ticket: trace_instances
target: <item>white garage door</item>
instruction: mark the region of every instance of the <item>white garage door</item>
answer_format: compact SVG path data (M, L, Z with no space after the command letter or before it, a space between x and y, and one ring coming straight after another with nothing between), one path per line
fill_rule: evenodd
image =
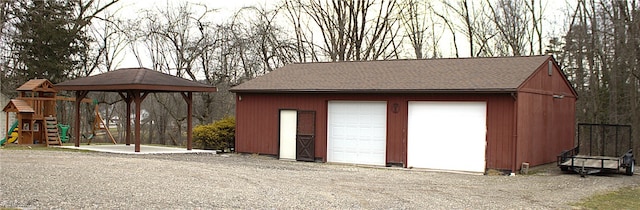
M328 104L327 162L349 163L373 165L385 165L386 161L386 114L387 116L386 102L378 102L330 101Z
M484 172L485 168L486 124L486 102L417 102L411 101L408 105L408 120L407 163L408 167L478 172Z

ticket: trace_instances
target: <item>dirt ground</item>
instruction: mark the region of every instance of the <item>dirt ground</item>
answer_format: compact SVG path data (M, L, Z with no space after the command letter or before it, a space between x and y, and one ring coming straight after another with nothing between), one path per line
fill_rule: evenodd
M0 149L0 207L47 209L218 209L292 209L350 209L354 208L373 209L545 209L570 208L571 204L594 194L631 186L640 186L640 175L630 176L615 174L581 177L575 174L565 174L553 166L531 168L532 175L492 176L429 171L423 170L283 161L266 156L229 154L124 155L90 152L76 152L37 150L12 150Z

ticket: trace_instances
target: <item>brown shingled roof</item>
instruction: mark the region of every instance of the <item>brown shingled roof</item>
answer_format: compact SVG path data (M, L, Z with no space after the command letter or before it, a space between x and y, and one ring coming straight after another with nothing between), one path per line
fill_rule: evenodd
M11 99L10 103L7 104L3 109L3 111L8 112L31 113L34 113L35 111L28 103L22 100L16 99Z
M473 58L406 60L358 61L353 62L307 63L290 64L232 88L231 92L513 92L547 60L552 56L528 56L526 57L507 57Z
M51 82L46 79L33 79L26 82L15 90L22 91L38 91L51 92L55 92L55 88L54 90Z
M197 92L215 92L216 88L211 86L171 75L166 74L146 68L123 68L101 74L67 81L56 84L55 88L59 90L76 90L99 91L112 91L116 92L128 90L150 90L156 92L161 92L165 91L170 92L176 91Z

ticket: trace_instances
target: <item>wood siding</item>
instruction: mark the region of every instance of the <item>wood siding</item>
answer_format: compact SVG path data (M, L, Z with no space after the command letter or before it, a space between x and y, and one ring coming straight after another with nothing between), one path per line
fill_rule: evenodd
M513 144L515 127L514 120L514 105L515 98L509 94L325 94L321 93L309 94L296 94L236 93L236 151L246 153L255 153L273 155L278 155L279 129L279 110L283 109L304 110L316 111L316 128L315 151L316 159L326 161L327 123L327 102L333 100L368 101L387 101L387 142L386 163L406 165L406 152L408 101L487 101L487 143L486 156L487 168L496 169L511 169L513 165Z
M552 63L552 72L549 76L548 71L549 65L546 61L537 71L522 84L518 91L517 108L517 157L515 169L519 169L521 162L529 162L531 166L539 165L556 161L556 156L560 154L563 150L567 150L572 148L574 144L575 124L575 107L576 97L575 93L556 65Z

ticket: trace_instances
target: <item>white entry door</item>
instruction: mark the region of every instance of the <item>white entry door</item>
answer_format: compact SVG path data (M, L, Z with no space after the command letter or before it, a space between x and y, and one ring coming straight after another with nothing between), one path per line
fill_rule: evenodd
M377 101L373 102L367 101L329 101L328 106L327 161L331 162L361 164L374 165L385 165L386 161L386 135L387 113L387 103Z
M279 158L281 159L296 160L296 140L297 118L297 110L280 110L280 127Z
M486 102L450 102L410 101L408 104L407 167L478 172L484 172L486 163L485 157L486 147Z

